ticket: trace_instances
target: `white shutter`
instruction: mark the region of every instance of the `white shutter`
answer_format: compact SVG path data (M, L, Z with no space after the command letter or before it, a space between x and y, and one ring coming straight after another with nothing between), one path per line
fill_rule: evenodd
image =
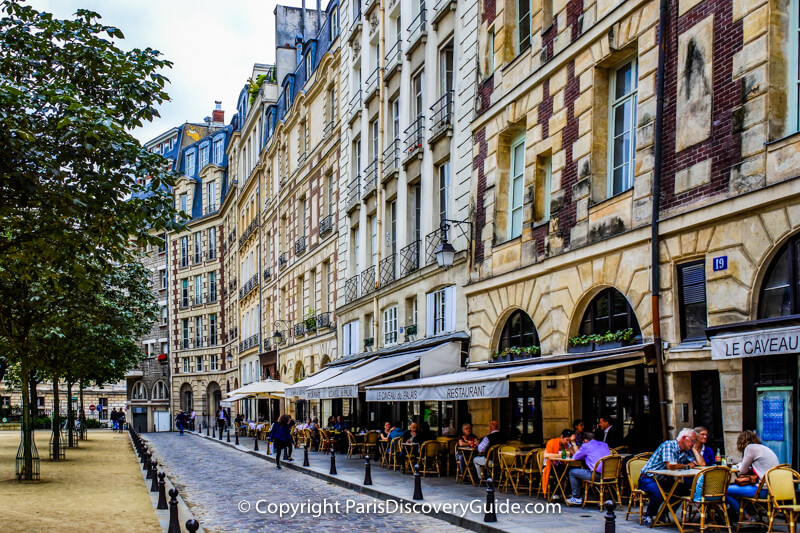
M455 289L455 285L446 287L444 291L445 307L445 332L451 332L455 331L456 313L457 306L455 300L456 296Z
M355 320L352 324L351 339L351 353L359 353L360 338L359 333L359 329L360 322Z
M433 336L434 332L434 313L435 307L434 303L435 299L435 293L427 293L426 296L426 327L425 336Z
M348 324L344 324L343 329L343 340L342 347L343 355L350 355L350 345L351 325L349 322Z

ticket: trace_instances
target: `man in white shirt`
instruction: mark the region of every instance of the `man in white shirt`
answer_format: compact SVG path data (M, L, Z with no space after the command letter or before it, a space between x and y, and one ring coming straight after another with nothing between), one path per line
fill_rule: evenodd
M493 420L488 424L489 434L482 439L477 448L478 455L472 459L480 478L483 467L487 465L487 459L486 454L489 449L492 446L502 443L504 439L499 430L499 423ZM493 466L490 462L489 467Z

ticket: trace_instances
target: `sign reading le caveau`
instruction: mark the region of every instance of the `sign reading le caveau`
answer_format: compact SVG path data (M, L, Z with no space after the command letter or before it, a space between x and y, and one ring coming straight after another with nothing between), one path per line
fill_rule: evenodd
M797 353L800 351L800 327L791 327L769 330L764 330L739 334L722 335L711 339L712 359L716 360L769 355Z

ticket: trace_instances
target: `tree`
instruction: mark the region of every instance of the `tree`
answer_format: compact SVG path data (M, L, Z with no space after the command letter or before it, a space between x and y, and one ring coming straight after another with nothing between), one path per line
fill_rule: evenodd
M23 449L30 450L29 380L44 364L33 344L58 331L53 321L77 293L103 293L103 283L119 266L130 264L133 243L156 242L155 233L165 229L181 229L168 191L174 180L164 157L146 151L130 133L132 129L159 116L155 106L168 99L162 70L172 65L151 48L123 51L113 41L125 39L119 28L102 25L98 13L80 9L72 19L61 20L13 0L2 0L0 27L0 143L0 216L5 224L0 234L0 352L8 365L18 369L23 398ZM124 363L114 373L124 372Z

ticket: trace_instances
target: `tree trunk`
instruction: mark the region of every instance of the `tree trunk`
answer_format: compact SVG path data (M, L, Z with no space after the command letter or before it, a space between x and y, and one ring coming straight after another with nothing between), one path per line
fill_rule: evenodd
M30 415L32 419L38 418L39 417L37 388L38 382L35 377L32 376L28 378L28 387L30 399L29 403Z
M88 433L86 430L86 422L84 400L84 387L82 379L79 383L79 387L80 405L79 416L82 440L88 440Z
M73 383L68 381L67 385L68 399L67 398L68 406L67 410L68 440L68 446L71 448L76 446L74 431L74 415L72 407L72 389Z
M29 371L24 356L20 365L20 373L21 381L23 406L22 413L22 437L23 459L22 465L17 472L18 479L27 480L31 480L34 478L33 465L33 455L32 451L33 441L33 423L30 410Z
M58 383L59 383L58 376L54 374L53 379L53 413L52 420L53 442L52 446L53 454L52 460L56 461L60 460L60 450L63 445L60 441L60 409Z

